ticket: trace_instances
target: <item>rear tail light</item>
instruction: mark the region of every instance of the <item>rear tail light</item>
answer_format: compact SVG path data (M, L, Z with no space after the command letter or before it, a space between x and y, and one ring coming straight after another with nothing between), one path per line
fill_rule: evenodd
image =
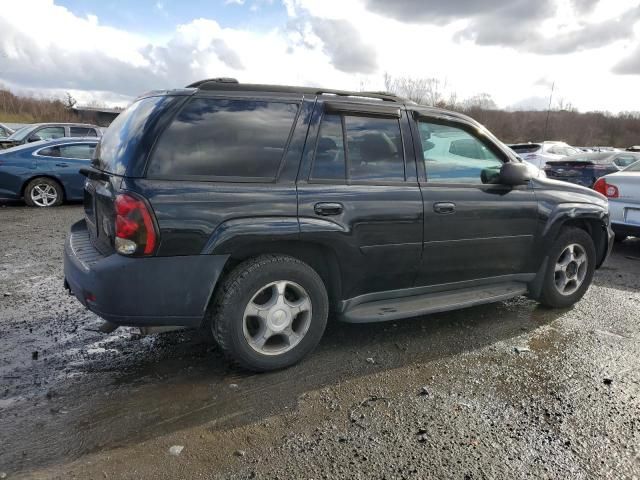
M606 178L602 177L596 181L593 187L596 191L604 195L608 198L619 198L619 191L617 186L610 184L606 183Z
M152 255L156 248L158 236L153 218L153 214L145 201L140 198L129 193L117 194L115 201L116 218L115 221L115 246L118 253L125 255Z

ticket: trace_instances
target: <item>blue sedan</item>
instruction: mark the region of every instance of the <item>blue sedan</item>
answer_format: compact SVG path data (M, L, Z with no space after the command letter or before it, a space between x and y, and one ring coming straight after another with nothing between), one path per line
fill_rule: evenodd
M80 167L89 165L98 142L97 138L66 138L62 139L35 142L0 151L0 198L18 200L23 198L27 205L37 207L47 207L58 206L65 200L70 201L83 199L84 178L79 172Z

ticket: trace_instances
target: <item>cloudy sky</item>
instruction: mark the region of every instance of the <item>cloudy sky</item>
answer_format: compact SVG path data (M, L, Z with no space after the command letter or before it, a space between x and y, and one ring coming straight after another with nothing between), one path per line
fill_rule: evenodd
M0 83L16 91L51 95L69 91L83 103L93 100L123 106L135 96L150 89L180 87L198 79L220 76L236 77L242 82L308 85L334 88L383 90L383 75L438 78L461 99L485 92L491 94L500 107L542 107L548 99L550 84L555 81L556 97L582 110L640 110L640 0L161 0L0 0Z

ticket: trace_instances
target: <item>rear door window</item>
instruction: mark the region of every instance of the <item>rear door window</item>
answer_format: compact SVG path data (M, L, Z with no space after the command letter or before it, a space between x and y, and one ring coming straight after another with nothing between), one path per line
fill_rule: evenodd
M95 137L97 136L95 130L91 128L81 127L70 127L70 136L75 137Z
M311 171L310 180L338 180L342 183L346 179L350 182L392 182L405 180L405 167L401 133L398 119L334 114L324 114L320 128L313 165ZM343 138L346 133L346 142Z
M147 173L148 177L165 178L197 177L215 180L272 180L276 178L294 122L298 109L298 104L278 101L234 100L206 98L193 98L181 111L160 138L150 161Z
M349 179L357 181L405 181L404 159L401 134L398 120L394 118L384 118L349 116L345 116L345 130L347 137L347 150L349 170Z
M88 160L92 158L95 150L96 146L95 144L75 144L71 145L66 145L58 147L60 152L60 156L65 158L74 159Z

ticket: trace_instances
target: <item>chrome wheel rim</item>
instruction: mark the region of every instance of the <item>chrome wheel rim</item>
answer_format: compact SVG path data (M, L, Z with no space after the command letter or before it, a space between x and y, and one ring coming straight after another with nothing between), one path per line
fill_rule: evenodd
M311 322L312 310L311 300L305 289L295 282L282 280L270 283L259 289L252 297L245 309L243 319L243 331L246 341L253 350L264 355L280 355L289 351L298 345L308 331Z
M45 183L37 184L31 189L30 195L32 200L35 205L42 207L48 207L54 204L58 198L58 194L56 190L52 185Z
M569 244L560 254L556 262L554 274L554 283L557 291L562 295L568 296L576 292L583 283L586 276L588 261L585 249L580 244Z

